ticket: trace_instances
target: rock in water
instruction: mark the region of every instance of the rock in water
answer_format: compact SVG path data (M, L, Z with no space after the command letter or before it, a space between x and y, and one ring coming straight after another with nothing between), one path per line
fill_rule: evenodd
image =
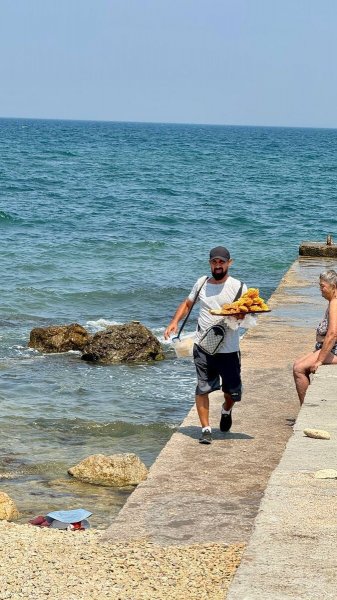
M303 432L306 436L313 438L320 439L324 439L329 440L330 438L330 433L324 430L310 429L304 429Z
M139 322L134 321L126 324L110 326L104 330L96 333L85 347L83 351L82 359L88 361L97 361L107 364L123 362L133 362L156 361L164 359L164 353L158 340L152 333L152 332Z
M32 329L30 336L29 347L34 348L40 351L48 353L56 353L65 352L72 350L82 351L86 344L87 344L91 337L87 330L77 323L68 325L52 326Z
M102 454L92 455L83 460L75 466L68 469L69 474L83 482L88 483L105 486L114 486L121 487L131 485L136 485L147 478L147 468L141 461L138 456L132 453L126 453L107 456Z
M4 492L0 492L0 520L8 520L8 521L17 519L19 517L19 513L13 500Z

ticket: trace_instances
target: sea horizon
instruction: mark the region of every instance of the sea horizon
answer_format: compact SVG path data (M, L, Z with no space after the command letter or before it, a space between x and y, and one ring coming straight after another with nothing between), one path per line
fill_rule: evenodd
M14 120L41 121L64 122L71 122L119 124L142 125L157 125L192 126L210 127L241 128L283 129L328 130L335 131L337 127L328 126L302 125L286 125L264 124L239 124L195 122L171 121L148 121L118 120L85 118L73 118L69 117L65 118L60 117L8 117L0 116L0 120Z

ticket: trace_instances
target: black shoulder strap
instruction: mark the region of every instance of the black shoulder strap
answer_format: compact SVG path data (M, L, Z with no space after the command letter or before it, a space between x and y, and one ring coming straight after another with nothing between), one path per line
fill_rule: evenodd
M179 338L182 331L186 323L195 304L199 296L201 290L204 285L208 279L208 276L206 276L204 280L198 290L191 306L186 317L185 318L180 328L176 337Z
M244 283L240 282L240 286L238 291L233 301L234 302L238 300L242 295L243 284Z

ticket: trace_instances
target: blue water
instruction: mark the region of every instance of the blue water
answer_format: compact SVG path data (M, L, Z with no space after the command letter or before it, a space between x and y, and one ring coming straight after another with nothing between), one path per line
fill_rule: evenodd
M149 466L193 404L195 377L191 360L176 360L170 344L164 343L163 332L179 302L188 294L196 278L208 272L208 250L219 243L228 246L234 259L232 274L259 289L262 296L268 298L295 257L301 240L324 240L328 232L337 235L336 209L337 183L337 130L116 123L1 119L0 124L0 222L2 246L0 273L2 284L0 316L0 477L6 476L1 485L17 502L24 522L31 515L80 505L93 510L95 526L107 525L131 490L113 490L67 483L67 468L92 453L136 452ZM122 323L137 319L150 328L163 344L167 360L153 365L127 365L102 366L83 363L78 354L44 355L27 348L32 327L78 322L93 332L111 323ZM186 329L191 332L195 326L195 315Z

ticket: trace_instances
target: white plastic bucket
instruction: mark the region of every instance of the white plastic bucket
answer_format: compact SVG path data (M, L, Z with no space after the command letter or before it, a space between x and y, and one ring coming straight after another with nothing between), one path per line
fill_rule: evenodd
M172 341L173 346L177 357L179 358L192 357L193 353L194 337L186 337L182 339L176 338L175 337Z

